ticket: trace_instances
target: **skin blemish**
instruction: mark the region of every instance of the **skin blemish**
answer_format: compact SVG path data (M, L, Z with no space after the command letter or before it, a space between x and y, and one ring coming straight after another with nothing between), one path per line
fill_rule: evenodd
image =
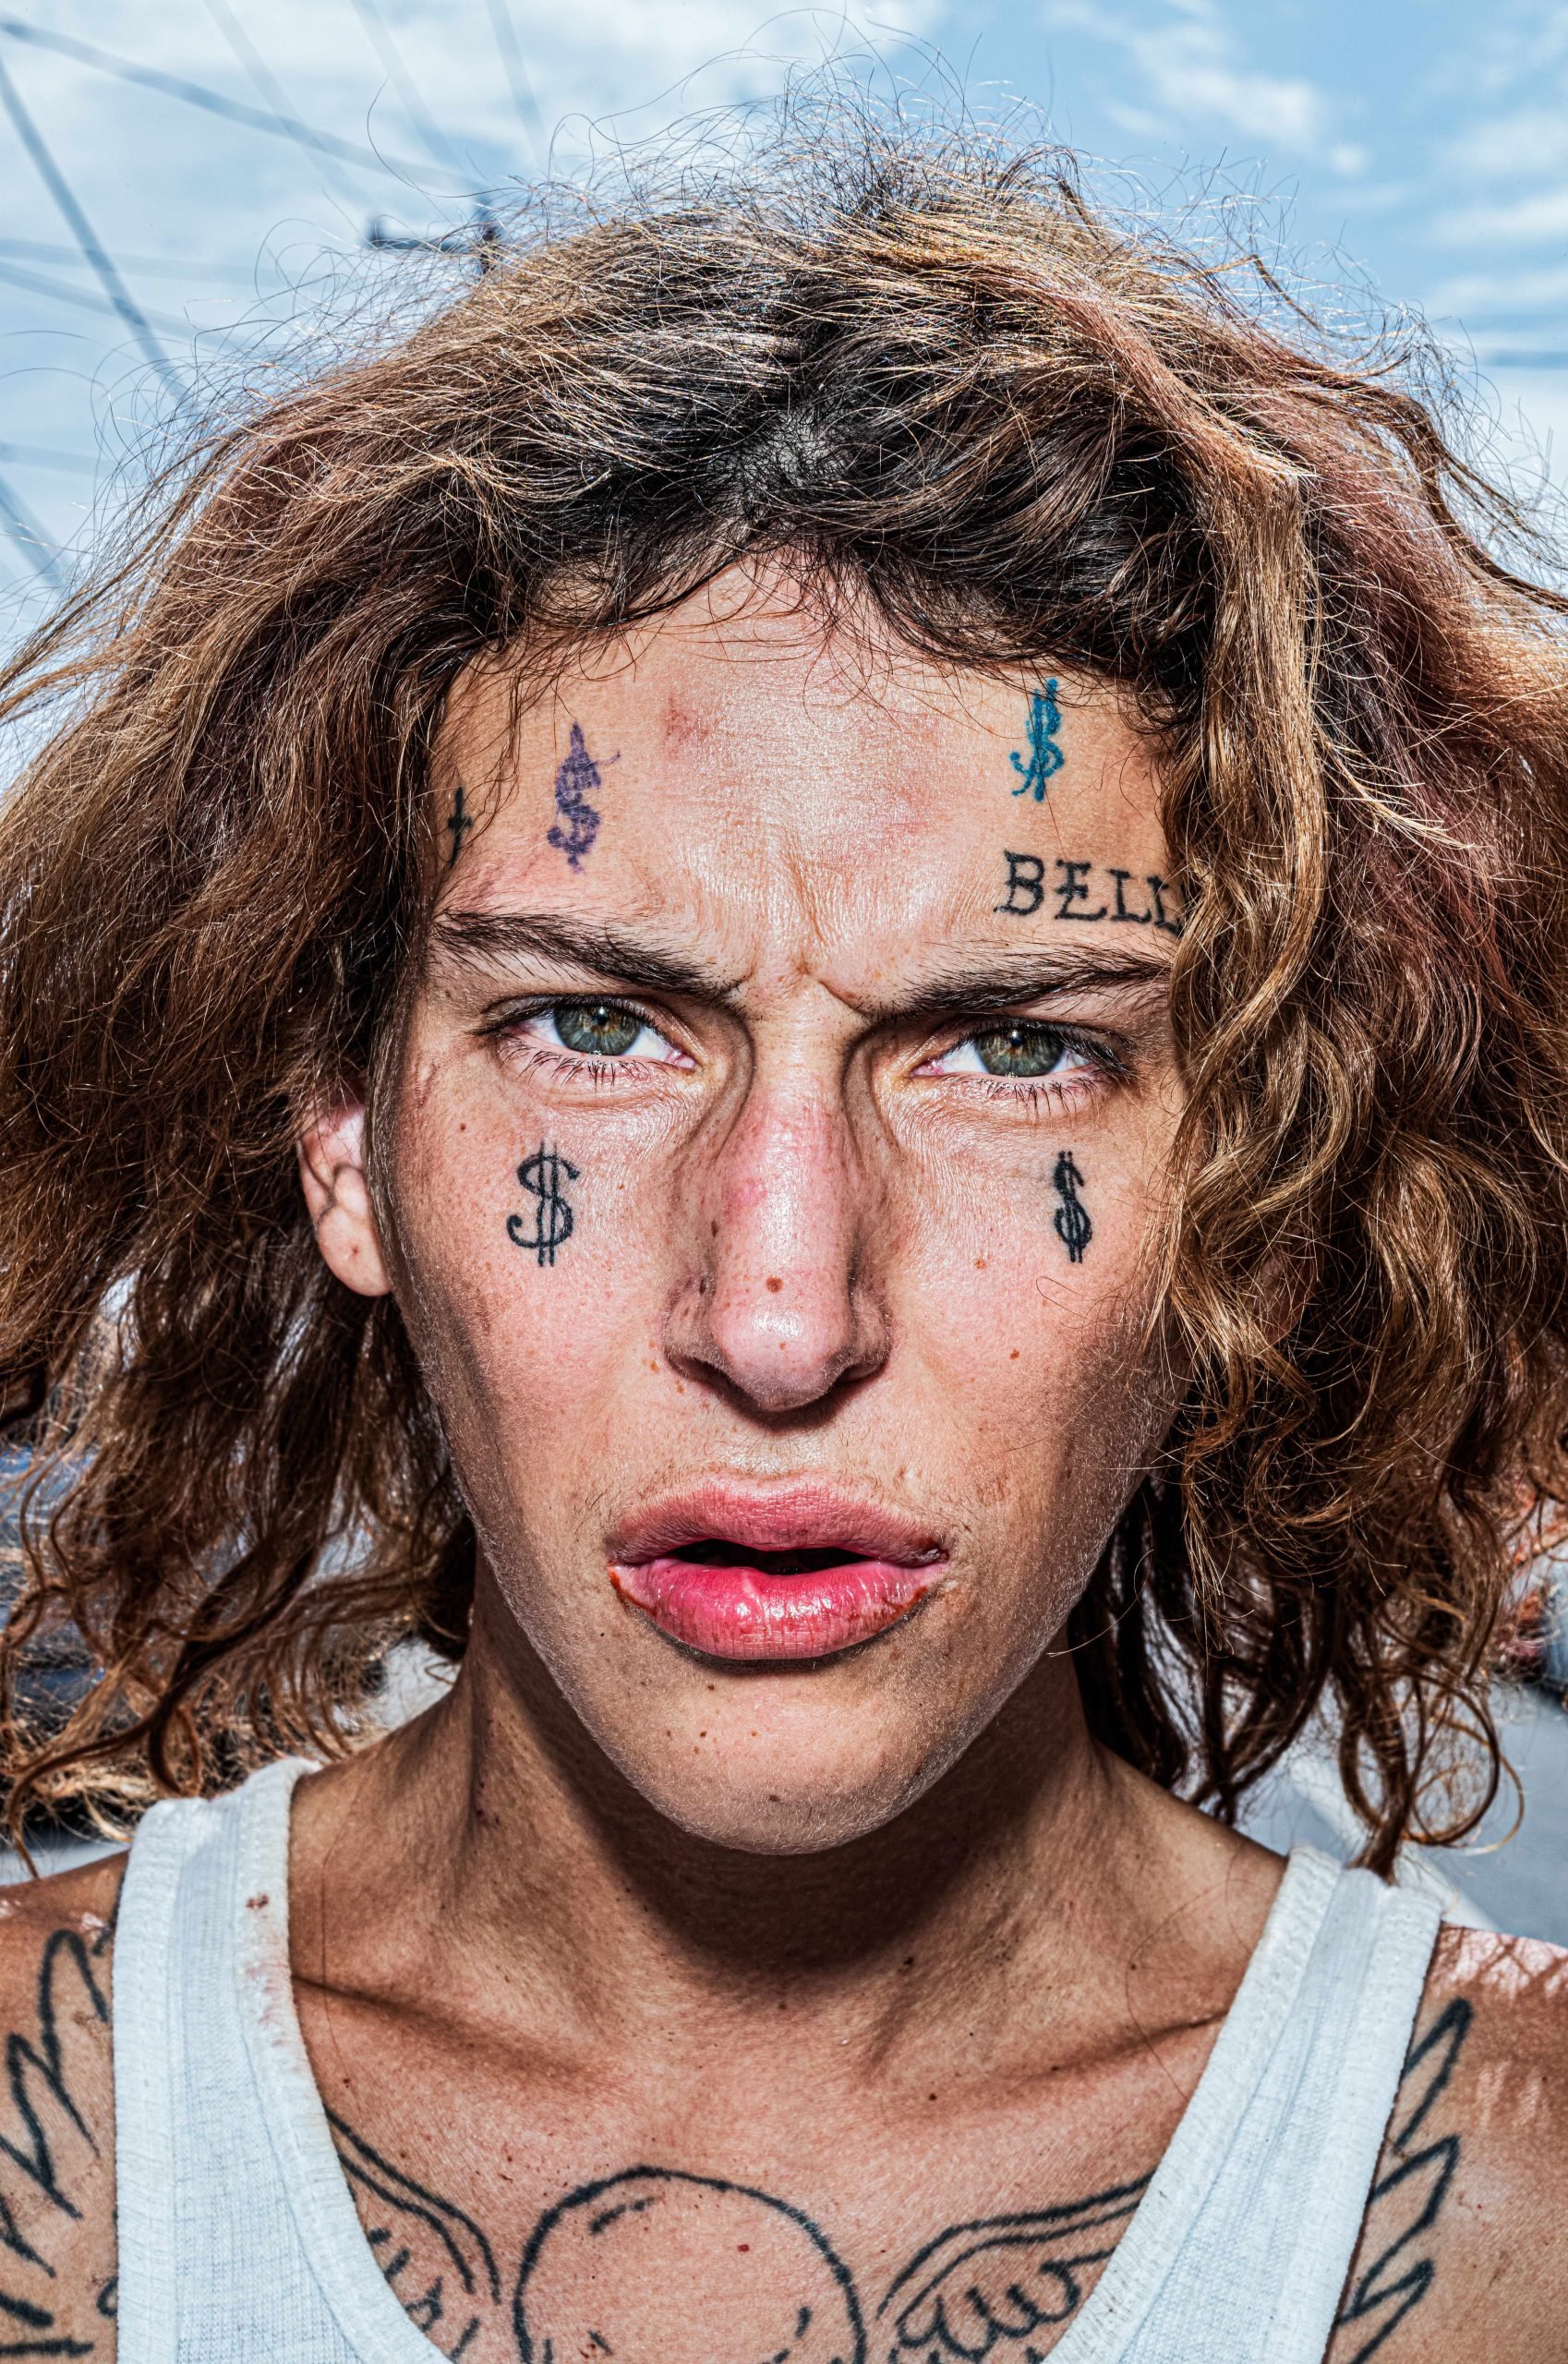
M766 1279L766 1285L770 1293L778 1294L781 1289L783 1285L781 1278L775 1276L770 1276Z

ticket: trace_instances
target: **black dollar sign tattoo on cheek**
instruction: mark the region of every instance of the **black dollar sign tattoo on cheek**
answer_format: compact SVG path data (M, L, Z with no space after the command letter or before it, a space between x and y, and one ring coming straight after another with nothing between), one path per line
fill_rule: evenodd
M575 1225L573 1210L561 1188L562 1178L575 1182L580 1171L553 1149L541 1142L540 1149L524 1161L517 1170L518 1183L537 1199L532 1236L525 1230L525 1216L513 1213L507 1218L507 1234L516 1245L535 1251L539 1267L554 1264L557 1249L571 1236Z
M1068 1151L1064 1151L1058 1155L1053 1177L1054 1185L1063 1202L1054 1215L1055 1226L1067 1249L1069 1262L1080 1263L1092 1235L1092 1225L1089 1215L1078 1195L1084 1179Z

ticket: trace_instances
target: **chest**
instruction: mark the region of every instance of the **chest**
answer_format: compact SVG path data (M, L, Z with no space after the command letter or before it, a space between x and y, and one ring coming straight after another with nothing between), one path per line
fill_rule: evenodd
M860 2091L782 2072L742 2092L696 2080L682 2091L639 2084L633 2073L610 2081L509 2080L491 2065L410 2052L399 2079L374 2070L363 2047L345 2084L344 2043L322 2070L337 2152L367 2244L410 2321L440 2349L471 2358L658 2364L1024 2364L1051 2351L1080 2313L1134 2216L1212 2044L1212 2029L1196 2031L1091 2075L1025 2075L976 2091L900 2087Z

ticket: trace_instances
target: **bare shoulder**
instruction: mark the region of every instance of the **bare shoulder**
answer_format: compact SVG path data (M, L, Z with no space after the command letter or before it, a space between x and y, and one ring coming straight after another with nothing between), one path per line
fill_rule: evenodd
M0 2077L0 2354L112 2358L115 2346L114 2112L110 2020L110 1971L123 1858L114 1858L47 1878L0 1888L0 2036L5 2047Z
M1518 2364L1561 2358L1568 2285L1568 1952L1543 1942L1445 1928L1439 1938L1329 2355L1331 2364L1361 2364L1375 2354L1386 2364L1492 2354Z

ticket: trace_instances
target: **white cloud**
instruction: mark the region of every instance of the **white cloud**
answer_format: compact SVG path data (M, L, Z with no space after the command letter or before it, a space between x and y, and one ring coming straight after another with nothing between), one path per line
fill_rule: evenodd
M1439 238L1452 246L1483 246L1502 248L1561 239L1568 231L1568 189L1558 186L1507 205L1478 205L1453 210L1440 215L1434 226Z
M1560 105L1550 108L1531 107L1504 111L1465 127L1448 145L1447 152L1456 173L1516 183L1523 175L1560 172L1568 161L1568 115Z
M329 336L339 297L362 285L366 227L376 214L419 235L466 220L476 196L537 177L547 159L569 175L586 148L652 139L678 118L777 91L791 71L836 54L898 56L900 41L936 33L949 0L859 0L863 18L837 6L780 9L767 0L574 0L569 8L510 0L537 117L518 109L494 28L492 0L378 0L398 54L391 73L353 0L48 0L28 21L253 106L270 107L223 30L240 19L291 109L309 126L414 166L406 173L312 156L283 138L243 127L42 47L6 39L0 54L101 240L125 261L125 278L174 362L188 368L195 331L228 332L246 348L280 309ZM95 452L136 442L151 380L133 340L111 311L26 153L0 119L0 379L5 390L0 473L63 544L90 529ZM0 539L0 588L29 579L22 550ZM422 151L421 114L458 150L460 164ZM413 117L399 97L398 79L415 94Z
M1082 0L1045 0L1046 29L1092 34L1117 47L1141 76L1147 96L1187 138L1197 126L1220 127L1259 145L1281 144L1303 152L1321 153L1336 171L1359 170L1362 151L1328 139L1330 111L1321 90L1306 78L1269 74L1246 62L1213 0L1167 0L1158 21L1135 21Z
M1549 264L1545 267L1510 272L1494 269L1456 274L1435 283L1428 292L1427 306L1430 312L1484 322L1500 315L1559 314L1568 303L1568 265Z

